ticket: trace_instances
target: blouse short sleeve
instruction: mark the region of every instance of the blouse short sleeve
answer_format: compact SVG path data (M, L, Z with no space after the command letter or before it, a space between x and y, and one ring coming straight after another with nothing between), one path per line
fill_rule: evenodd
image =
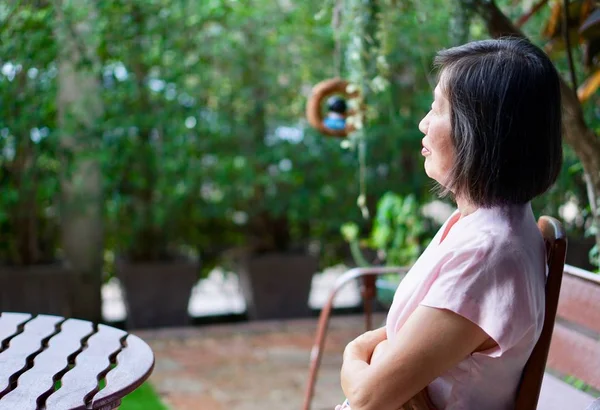
M506 243L495 243L493 237L488 236L457 247L450 251L439 268L437 276L420 304L426 306L448 310L464 317L478 326L496 342L498 347L482 353L494 357L498 357L516 345L532 328L536 322L536 309L532 306L536 301L532 300L533 291L525 275L531 273L525 258L521 257L519 250Z

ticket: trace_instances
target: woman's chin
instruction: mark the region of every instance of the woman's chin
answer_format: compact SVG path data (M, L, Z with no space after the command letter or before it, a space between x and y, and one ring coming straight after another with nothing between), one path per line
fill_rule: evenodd
M436 174L435 170L428 164L427 156L424 163L424 169L427 176L432 179L437 180L436 178Z
M428 177L436 182L443 187L447 188L447 186L448 176L446 175L445 177L438 172L425 164L425 172Z

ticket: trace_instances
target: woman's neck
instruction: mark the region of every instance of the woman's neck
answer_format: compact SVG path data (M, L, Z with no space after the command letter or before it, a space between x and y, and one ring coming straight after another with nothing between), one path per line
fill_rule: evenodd
M463 198L456 198L456 201L458 209L461 215L461 218L466 216L476 211L478 207L476 205L469 201Z

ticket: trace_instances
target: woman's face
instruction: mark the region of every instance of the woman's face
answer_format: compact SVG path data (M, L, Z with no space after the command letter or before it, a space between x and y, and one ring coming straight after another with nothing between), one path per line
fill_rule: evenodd
M446 186L454 160L455 155L451 137L451 114L449 101L445 97L439 84L435 87L434 96L434 100L430 110L419 124L419 129L425 136L422 140L423 147L421 152L425 159L424 165L426 174L443 186Z

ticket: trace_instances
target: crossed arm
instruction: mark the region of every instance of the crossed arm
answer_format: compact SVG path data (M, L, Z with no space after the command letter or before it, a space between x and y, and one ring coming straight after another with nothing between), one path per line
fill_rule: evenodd
M351 405L352 410L398 410L410 399L437 377L453 367L474 351L494 346L493 340L477 325L465 318L451 311L423 306L419 306L398 332L397 337L389 343L381 358L371 365L369 361L376 345L386 338L385 327L365 333L348 344L344 352L341 379L342 388Z

